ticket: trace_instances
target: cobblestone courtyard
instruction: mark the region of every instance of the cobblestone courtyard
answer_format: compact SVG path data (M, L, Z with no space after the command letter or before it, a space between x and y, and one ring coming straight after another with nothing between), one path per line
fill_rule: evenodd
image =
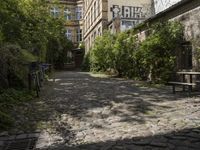
M11 134L20 131L21 133L17 136L12 137L18 139L36 136L38 140L36 144L37 149L46 150L97 150L156 150L173 149L177 150L196 149L200 149L200 98L196 96L189 98L187 96L173 95L170 87L155 88L142 86L140 83L130 80L115 78L111 78L101 75L92 76L91 74L79 72L59 72L55 74L55 78L50 80L42 91L41 98L19 108L18 119L16 123L16 128L9 131ZM3 142L3 135L0 139L1 144L11 137L5 136Z

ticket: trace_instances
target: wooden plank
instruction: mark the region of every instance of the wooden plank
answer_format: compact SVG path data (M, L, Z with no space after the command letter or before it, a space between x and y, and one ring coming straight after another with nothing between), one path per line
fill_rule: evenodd
M189 85L193 86L197 84L193 83L190 83L180 82L167 82L170 84L183 85Z
M177 72L175 73L179 74L192 75L200 75L200 72Z

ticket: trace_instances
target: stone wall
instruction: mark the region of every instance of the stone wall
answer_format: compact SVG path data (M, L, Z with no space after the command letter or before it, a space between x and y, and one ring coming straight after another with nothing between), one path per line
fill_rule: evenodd
M144 24L135 29L135 33L136 32L139 39L139 40L143 40L149 35L144 33L146 32L147 34L149 27L150 26L151 26L158 22L164 22L169 20L173 21L177 21L183 24L184 30L184 39L183 45L176 49L177 59L177 70L188 70L200 71L200 50L198 50L200 46L200 1L198 0L184 0L158 14L144 21ZM185 45L184 44L188 44L190 46L191 52L190 56L192 55L192 57L187 57L183 57L184 49L183 51ZM191 62L191 67L183 67L186 63Z
M192 52L193 68L191 69L200 71L200 66L199 59L200 59L199 55L198 48L200 48L200 6L196 8L180 15L170 20L174 20L180 22L184 27L184 39L187 41L191 42L192 46Z

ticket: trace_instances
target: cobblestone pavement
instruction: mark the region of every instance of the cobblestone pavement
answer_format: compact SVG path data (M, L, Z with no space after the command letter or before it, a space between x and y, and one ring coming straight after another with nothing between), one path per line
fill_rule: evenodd
M76 72L60 72L55 74L55 78L50 80L42 91L41 98L34 101L30 104L26 104L18 109L18 120L14 129L10 130L8 134L19 134L14 136L9 136L4 133L0 135L0 149L11 139L25 139L33 137L37 139L36 149L41 150L89 150L165 150L169 149L180 150L200 149L200 98L197 96L190 97L178 95L173 95L170 87L155 88L142 86L141 83L130 80L115 78L111 78L101 75L92 75L88 73Z

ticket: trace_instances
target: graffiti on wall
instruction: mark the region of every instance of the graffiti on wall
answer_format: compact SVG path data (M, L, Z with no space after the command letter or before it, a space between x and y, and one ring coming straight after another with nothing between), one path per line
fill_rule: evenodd
M122 18L133 19L141 19L145 18L145 16L142 11L143 8L141 7L128 6L124 6L120 7L119 5L114 5L111 7L111 11L113 15L113 18L115 18L119 16Z

